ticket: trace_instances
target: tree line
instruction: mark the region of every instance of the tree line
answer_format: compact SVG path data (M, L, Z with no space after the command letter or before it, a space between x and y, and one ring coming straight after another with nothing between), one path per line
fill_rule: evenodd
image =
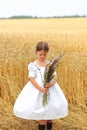
M1 19L23 19L27 18L25 19L34 18L76 18L83 17L87 17L86 15L81 15L83 16L77 15L72 15L66 16L68 15L60 16L50 16L52 17L48 16L47 17L43 17L39 16L41 17L35 16L30 16L22 15L16 16L17 15L9 17L8 18L4 17L0 18Z

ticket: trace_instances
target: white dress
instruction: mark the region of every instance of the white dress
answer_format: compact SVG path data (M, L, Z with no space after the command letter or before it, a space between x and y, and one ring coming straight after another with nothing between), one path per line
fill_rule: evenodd
M14 105L13 112L14 110L14 115L16 115L18 117L31 120L50 120L55 119L62 118L66 116L67 116L68 112L68 104L66 99L63 93L63 92L57 82L55 84L53 87L49 88L48 93L49 91L48 97L48 101L47 105L43 106L43 101L42 103L43 97L43 93L33 86L33 84L29 81L24 87L23 89L16 100L15 104ZM45 67L40 67L35 61L29 64L28 63L29 77L34 77L37 83L42 87L43 87L42 77L44 80L44 73Z

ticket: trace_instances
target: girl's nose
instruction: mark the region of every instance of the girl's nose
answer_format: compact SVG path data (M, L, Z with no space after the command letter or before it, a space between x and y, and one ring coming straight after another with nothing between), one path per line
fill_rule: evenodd
M46 56L42 55L42 59L43 58Z

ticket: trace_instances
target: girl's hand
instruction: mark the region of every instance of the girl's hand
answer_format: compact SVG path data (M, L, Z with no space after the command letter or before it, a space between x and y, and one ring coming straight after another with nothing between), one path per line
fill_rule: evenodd
M52 82L51 84L50 82L46 84L46 88L48 88L48 90L51 86L52 88Z
M40 91L44 93L45 95L47 93L48 89L49 88L42 88L42 86Z
M55 84L55 80L52 80L52 81L46 84L46 88L50 88L51 87Z

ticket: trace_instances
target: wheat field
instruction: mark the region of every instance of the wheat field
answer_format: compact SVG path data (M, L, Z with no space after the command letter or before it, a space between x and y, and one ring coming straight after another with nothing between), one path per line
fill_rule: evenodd
M57 81L61 87L68 101L69 105L69 113L67 117L62 119L54 120L53 121L53 130L87 130L87 122L86 124L87 118L87 18L64 18L54 19L48 18L50 19L15 19L11 20L11 19L0 20L0 130L37 130L37 121L30 121L18 118L13 115L13 106L16 99L18 95L28 80L28 71L27 67L28 63L36 59L35 51L35 47L38 41L44 41L48 42L50 49L48 56L48 59L51 59L60 54L63 54L62 58L58 67L56 71L57 71L58 80Z

